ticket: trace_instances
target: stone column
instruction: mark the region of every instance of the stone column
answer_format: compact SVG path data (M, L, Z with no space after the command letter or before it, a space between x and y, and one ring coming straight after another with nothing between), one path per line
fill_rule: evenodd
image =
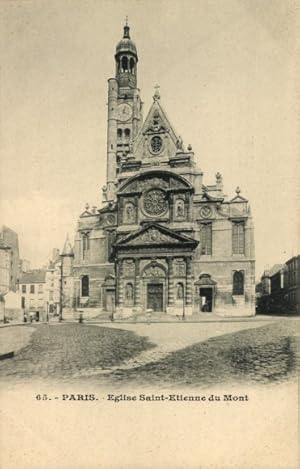
M186 304L187 306L191 306L192 304L192 257L190 256L189 255L186 259L186 292L185 296L186 300Z
M123 275L123 260L120 260L118 263L118 283L117 281L118 287L118 304L121 309L123 306L124 298L124 294Z
M135 259L135 288L134 303L135 307L141 307L140 300L141 302L140 295L140 261L137 257L137 259Z
M169 258L167 259L168 261L168 306L173 306L174 302L174 277L173 262L173 258Z

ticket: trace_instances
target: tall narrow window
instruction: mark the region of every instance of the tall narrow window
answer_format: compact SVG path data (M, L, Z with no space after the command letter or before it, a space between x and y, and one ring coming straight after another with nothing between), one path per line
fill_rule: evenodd
M201 253L204 255L211 255L212 253L212 224L210 223L202 223L201 226Z
M130 137L130 129L126 128L125 131L124 130L126 140L128 140Z
M88 252L90 248L90 238L89 233L83 233L82 236L82 246L83 258L86 258L88 254Z
M88 297L89 295L89 277L86 275L82 277L81 282L81 296L84 297Z
M232 229L232 250L233 254L244 254L245 248L245 231L244 222L233 222Z
M243 295L244 293L244 273L241 271L235 271L233 275L233 295Z

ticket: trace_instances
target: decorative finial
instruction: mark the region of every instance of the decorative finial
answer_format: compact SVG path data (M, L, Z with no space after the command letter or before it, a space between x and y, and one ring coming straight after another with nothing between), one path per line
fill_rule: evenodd
M160 87L157 83L154 88L155 88L155 92L153 98L154 102L155 101L160 99L160 95L159 90Z
M85 208L88 212L89 209L89 205L90 204L86 203Z
M189 151L192 151L192 146L190 143L187 148L188 148Z
M241 191L240 187L238 186L236 189L236 194L239 195Z
M130 39L130 35L129 33L130 29L128 25L128 16L126 16L125 19L124 31L123 38L125 39L127 39L125 38Z

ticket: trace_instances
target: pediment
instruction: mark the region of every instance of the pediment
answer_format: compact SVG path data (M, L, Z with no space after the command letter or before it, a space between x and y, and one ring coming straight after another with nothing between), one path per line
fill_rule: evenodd
M237 195L229 201L231 202L229 203L244 203L249 201L245 198L239 195Z
M185 235L180 234L160 225L153 223L151 223L137 231L128 235L124 238L116 243L116 247L123 247L148 246L168 246L172 245L177 246L184 246L189 245L192 247L196 247L198 243L196 240Z

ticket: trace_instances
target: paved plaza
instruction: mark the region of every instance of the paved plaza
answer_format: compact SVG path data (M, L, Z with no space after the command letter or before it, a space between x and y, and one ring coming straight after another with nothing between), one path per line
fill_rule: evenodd
M85 382L107 386L113 385L118 386L126 385L155 386L198 386L213 385L221 382L258 383L266 384L275 381L282 381L294 379L299 362L299 320L287 318L273 320L270 316L269 320L197 323L133 324L123 323L91 324L66 323L34 324L0 328L1 354L14 351L14 358L0 360L0 375L3 381L16 385L41 379L48 382L80 383Z

